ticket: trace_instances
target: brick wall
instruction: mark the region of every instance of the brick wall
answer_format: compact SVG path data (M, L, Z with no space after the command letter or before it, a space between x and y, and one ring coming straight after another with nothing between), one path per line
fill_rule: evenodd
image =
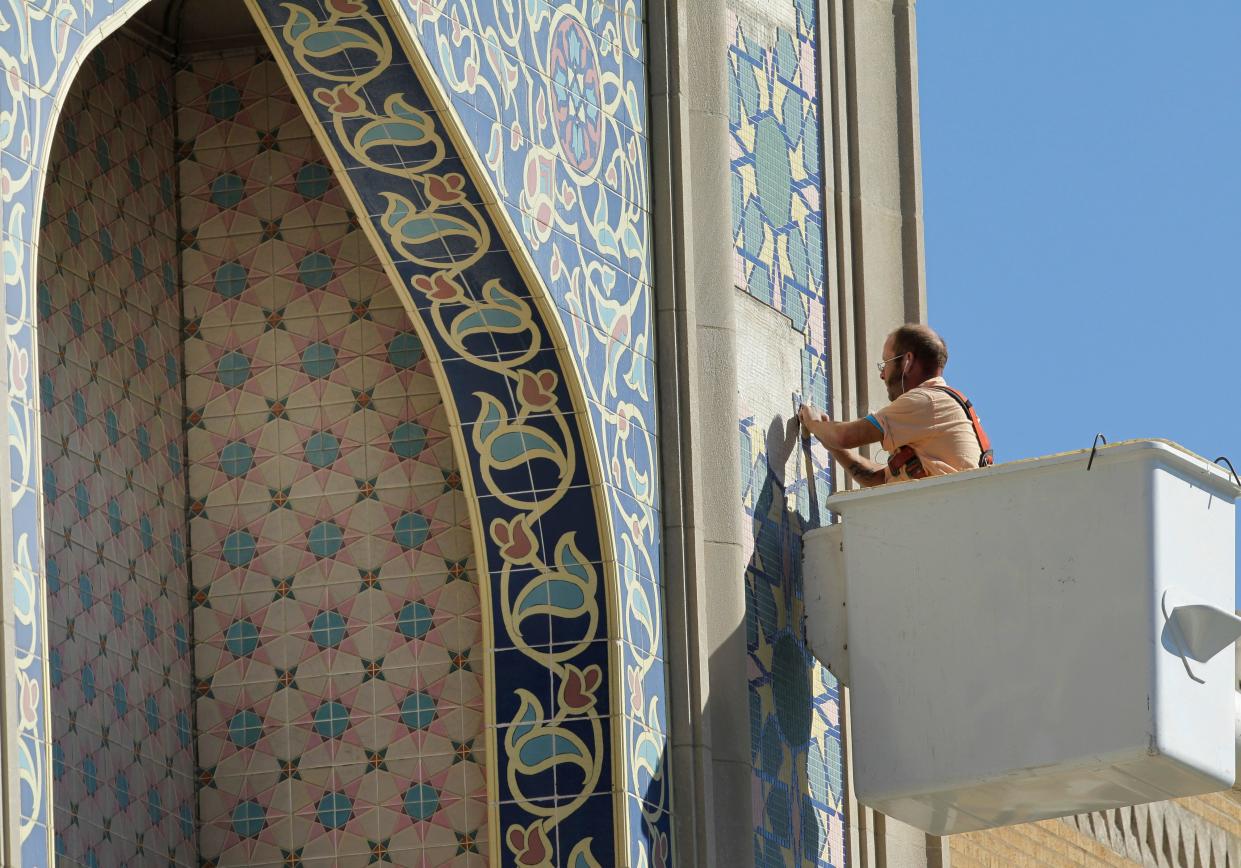
M1233 792L1215 794L1016 826L950 837L949 842L953 868L979 868L983 866L1069 866L1086 865L1121 866L1141 865L1150 868L1237 868L1241 863L1241 803Z

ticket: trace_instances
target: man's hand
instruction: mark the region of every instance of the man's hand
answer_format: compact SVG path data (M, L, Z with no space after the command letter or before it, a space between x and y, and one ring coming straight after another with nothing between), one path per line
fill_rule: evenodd
M801 404L798 410L798 417L804 432L804 437L816 436L827 445L823 435L826 431L826 427L831 424L827 414L808 404Z
M860 484L865 487L881 484L887 481L886 467L863 458L852 450L860 446L881 441L883 435L880 429L865 419L841 423L832 422L825 413L810 405L802 404L798 410L798 417L803 427L829 449L839 464Z
M846 422L835 422L829 419L826 413L810 405L803 404L799 407L798 416L803 426L828 449L851 449L882 440L882 431L875 425L865 419Z
M798 410L798 416L803 425L809 429L810 423L814 422L829 421L826 413L817 409L810 405L802 404Z

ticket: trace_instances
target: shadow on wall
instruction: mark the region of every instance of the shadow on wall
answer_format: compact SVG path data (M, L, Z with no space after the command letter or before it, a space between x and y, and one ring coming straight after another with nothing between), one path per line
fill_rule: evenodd
M181 298L177 283L176 186L173 67L162 53L122 31L89 53L68 90L50 145L38 243L38 344L44 545L52 770L51 793L56 863L69 865L197 864L190 599L180 342Z
M812 657L806 645L802 591L802 532L826 522L806 474L813 473L797 420L776 415L762 431L758 418L742 421L742 500L750 519L754 545L746 568L748 677L754 793L754 862L756 866L845 866L844 846L843 765L837 681Z
M641 835L643 845L646 851L646 858L635 858L633 864L661 868L672 865L671 843L667 834L661 831L656 823L669 804L667 768L668 747L659 753L659 758L642 798L640 809L642 817L637 833ZM631 839L635 829L631 827L630 831Z

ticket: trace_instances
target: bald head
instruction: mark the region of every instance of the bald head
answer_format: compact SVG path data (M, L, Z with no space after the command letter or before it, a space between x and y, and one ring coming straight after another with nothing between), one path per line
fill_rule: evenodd
M895 355L912 354L915 364L929 377L939 376L946 366L948 359L948 352L945 342L933 329L923 324L907 323L892 332L890 338Z

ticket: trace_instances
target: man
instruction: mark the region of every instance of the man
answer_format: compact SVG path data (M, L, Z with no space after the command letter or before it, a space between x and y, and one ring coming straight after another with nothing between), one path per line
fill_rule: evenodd
M947 347L939 335L925 325L906 324L893 331L885 340L879 370L891 403L860 420L834 423L823 412L804 404L799 410L799 418L810 433L817 437L854 479L864 487L967 470L992 463L991 445L968 399L948 386L942 376L948 357ZM877 442L891 455L888 465L878 464L860 456L855 448Z

